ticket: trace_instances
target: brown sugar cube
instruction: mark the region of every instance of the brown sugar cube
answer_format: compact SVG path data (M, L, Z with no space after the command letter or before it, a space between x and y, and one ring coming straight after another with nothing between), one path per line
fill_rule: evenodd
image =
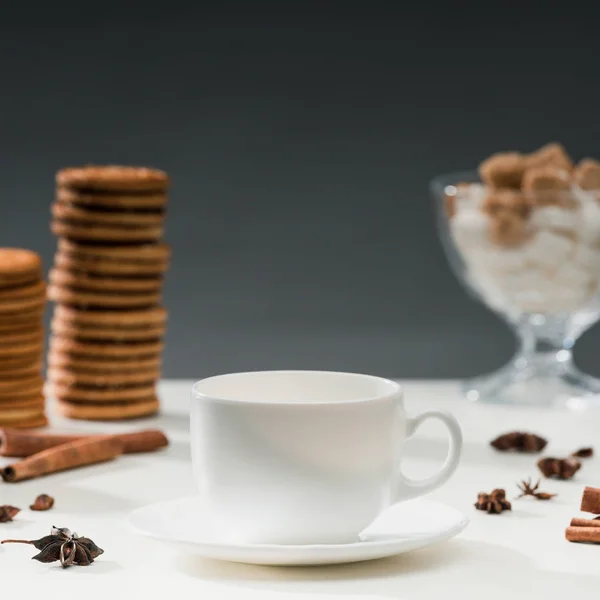
M574 182L581 188L587 190L600 190L600 161L588 158L580 161L573 173Z
M522 154L515 152L506 152L494 154L481 163L479 167L479 174L484 183L493 188L512 188L516 189L520 188L523 174L525 167L525 158Z
M503 190L495 190L489 193L484 202L482 207L483 211L492 217L494 217L507 212L525 219L529 215L531 208L527 195L523 194L519 191L502 189Z
M529 169L524 173L522 184L523 193L526 195L530 204L539 206L554 205L561 206L567 208L575 206L575 200L571 192L570 174L563 169L552 166L543 166Z
M548 166L552 166L570 172L574 169L574 163L561 144L555 142L544 145L536 151L530 154L526 158L526 169Z
M450 191L444 194L444 205L446 216L450 219L455 215L456 211L456 200L459 195L468 193L468 191L472 184L463 182L455 183L455 186L449 186L455 188Z
M504 211L490 219L490 238L492 242L498 245L511 247L521 245L527 238L526 220L514 212Z

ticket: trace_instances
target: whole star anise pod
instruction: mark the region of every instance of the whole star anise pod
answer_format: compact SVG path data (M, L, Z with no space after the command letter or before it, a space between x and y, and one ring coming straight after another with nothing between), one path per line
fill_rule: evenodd
M13 539L3 540L1 544L10 543L21 543L34 545L40 552L31 558L44 563L50 563L59 560L64 569L74 564L86 566L92 563L98 556L105 552L95 544L91 539L79 536L75 533L66 528L60 528L52 527L51 534L36 540L19 540Z
M51 509L54 505L54 498L46 494L40 494L35 500L35 501L29 508L34 511L45 511Z
M504 434L491 441L490 444L496 449L500 451L513 451L527 453L533 453L542 451L547 444L547 440L532 433L516 431Z
M586 447L578 450L572 454L573 457L582 458L588 458L593 456L594 452L592 447Z
M512 510L511 503L506 498L505 489L495 489L489 494L482 492L478 494L478 499L474 506L477 509L486 511L490 514L499 514L505 510Z
M16 516L20 511L20 509L16 507L8 505L0 506L0 523L4 523L12 521L14 516Z
M532 496L540 500L548 500L556 496L558 494L552 494L544 492L537 491L540 484L540 479L533 487L531 483L531 477L527 481L523 480L520 484L516 484L521 493L517 498L520 498L526 496Z
M560 459L551 457L547 457L539 460L537 463L538 468L544 476L549 478L552 477L560 479L571 479L581 467L581 462L575 458L571 457Z

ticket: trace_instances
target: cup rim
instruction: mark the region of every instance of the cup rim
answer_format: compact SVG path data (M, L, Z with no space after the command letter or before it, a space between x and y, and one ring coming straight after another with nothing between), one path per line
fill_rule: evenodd
M224 373L204 378L195 382L192 387L192 396L197 399L207 400L212 402L247 405L282 406L290 407L297 406L327 406L356 404L404 398L403 387L398 383L390 379L370 374L322 370L303 370L283 369L281 370L265 370ZM198 389L201 384L219 379L260 375L268 375L271 374L303 374L330 375L368 379L382 383L389 387L389 391L375 395L350 399L326 401L316 401L254 400L245 400L237 398L229 398L203 392Z

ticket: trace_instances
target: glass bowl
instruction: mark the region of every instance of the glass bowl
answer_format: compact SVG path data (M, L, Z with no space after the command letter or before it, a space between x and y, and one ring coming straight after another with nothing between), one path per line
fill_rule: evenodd
M600 379L580 372L573 364L572 349L579 336L600 318L600 192L579 189L537 191L526 194L519 191L493 190L482 184L476 171L441 176L431 181L431 191L435 199L440 237L451 267L468 292L501 316L514 330L519 340L519 349L511 361L495 372L470 379L462 384L467 400L530 405L560 405L572 408L584 408L592 404L600 406Z

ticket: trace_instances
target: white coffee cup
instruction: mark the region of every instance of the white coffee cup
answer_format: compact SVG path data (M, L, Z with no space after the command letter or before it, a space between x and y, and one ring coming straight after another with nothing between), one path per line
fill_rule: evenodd
M405 414L402 387L393 381L368 375L318 371L270 371L231 374L212 377L197 382L192 389L191 424L192 456L195 477L202 499L202 510L208 510L228 540L242 543L293 544L347 543L357 541L359 533L389 506L424 494L443 484L452 474L458 465L462 442L461 429L453 416L437 410L424 412L412 419ZM423 421L430 418L440 419L448 428L451 440L445 463L437 474L422 480L411 480L400 471L404 443Z

